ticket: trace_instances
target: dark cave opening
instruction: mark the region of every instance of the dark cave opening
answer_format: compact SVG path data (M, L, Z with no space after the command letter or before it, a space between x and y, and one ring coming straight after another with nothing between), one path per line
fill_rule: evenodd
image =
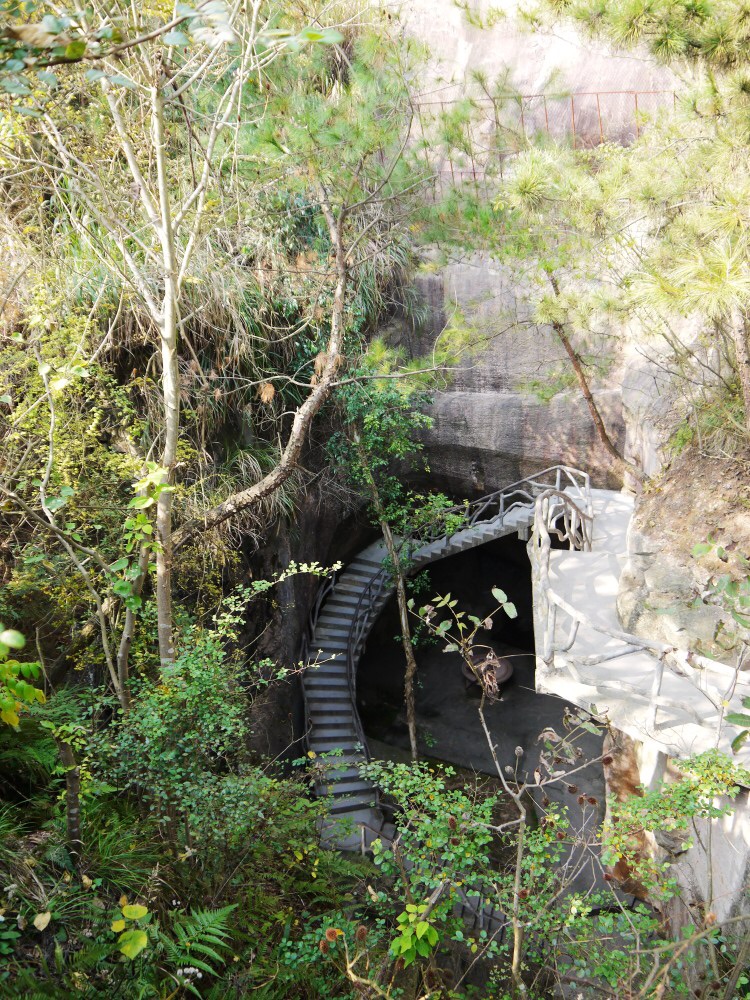
M561 699L536 692L531 575L526 543L513 534L431 564L428 568L429 580L414 598L423 605L436 596L450 593L461 609L482 619L498 605L491 593L493 586L502 589L517 608L517 618L511 620L501 612L495 616L492 630L478 632L477 640L513 661L514 675L503 687L501 700L485 703L485 714L501 763L519 767L518 776L531 776L538 760L539 733L550 728L563 735L565 711L573 708ZM459 653L443 653L442 644L421 642L415 652L418 665L416 701L420 750L423 754L484 774L495 775L494 762L478 718L479 688L465 685ZM403 700L404 664L395 596L391 598L373 629L357 670L357 701L363 725L374 756L384 756L384 748L398 756L409 748ZM583 759L596 758L601 752L601 738L583 731L575 738ZM586 782L591 794L601 794L601 769L593 766Z

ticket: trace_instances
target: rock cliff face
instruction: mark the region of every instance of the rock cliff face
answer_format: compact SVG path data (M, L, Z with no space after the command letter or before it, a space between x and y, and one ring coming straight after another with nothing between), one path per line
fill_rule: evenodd
M571 24L559 23L553 30L529 32L518 16L518 0L472 0L464 6L449 0L403 0L398 7L405 32L425 45L432 59L422 78L418 105L429 111L468 95L483 97L476 80L480 75L488 90L497 95L524 95L523 105L511 101L500 103L505 117L521 132L544 131L559 139L574 133L579 144L590 145L604 138L628 143L639 133L638 115L672 103L676 82L674 75L644 54L616 52L605 45L583 38Z
M398 7L406 32L426 45L434 61L424 89L439 89L439 98L445 101L462 96L470 85L474 73L485 73L492 80L502 77L507 68L513 85L523 94L573 92L577 93L606 92L623 99L621 104L631 110L626 98L634 91L657 91L674 88L675 79L672 73L646 56L640 57L632 52L618 53L603 44L584 39L572 25L558 24L554 31L527 31L517 17L518 8L523 5L515 0L475 0L467 5L473 17L451 0L403 0Z
M547 403L530 389L532 382L548 399L550 385L563 370L570 377L570 367L551 331L533 324L524 310L523 299L496 264L474 255L417 279L429 310L428 332L434 335L456 311L490 338L487 349L461 366L445 392L437 393L432 411L434 425L424 438L433 483L458 496L490 490L549 465L564 462L589 470L596 486L619 486L577 387L557 393ZM598 142L601 134L623 141L636 132L634 92L641 93L640 111L648 110L677 85L672 73L646 56L619 54L606 46L583 39L572 26L559 25L554 32L527 32L518 20L516 0L478 0L470 5L471 17L451 0L404 0L398 7L405 32L426 45L431 59L421 81L422 101L432 108L477 93L478 73L498 92L549 95L547 105L525 102L523 131L546 129L561 138L574 132L581 143ZM621 367L593 388L609 432L617 446L655 468L657 444L643 419L643 389L652 374L638 374L639 359L634 359L632 378ZM402 336L417 353L420 344Z
M625 628L641 636L661 640L682 649L693 648L725 662L734 662L747 632L721 608L695 600L704 592L713 577L727 575L739 580L748 573L740 557L750 552L750 492L743 460L709 459L690 451L675 461L650 485L638 504L629 535L629 556L620 581L618 612ZM695 545L711 538L728 550L722 559L712 553L698 560L691 555Z
M416 354L426 351L452 318L471 327L473 338L487 345L479 353L470 354L452 374L445 390L436 393L430 412L434 423L423 436L432 486L460 497L486 493L554 464L564 463L589 471L596 486L620 486L609 457L598 439L589 411L576 385L569 389L572 371L562 348L552 331L531 321L522 296L513 288L502 268L483 256L474 255L416 280L428 313L421 337L396 329L388 331L391 339ZM612 440L622 449L627 445L620 379L617 373L612 379L592 387ZM562 392L554 392L561 375Z

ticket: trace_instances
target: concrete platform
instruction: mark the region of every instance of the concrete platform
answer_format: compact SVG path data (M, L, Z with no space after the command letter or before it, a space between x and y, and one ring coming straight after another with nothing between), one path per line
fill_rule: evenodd
M538 651L536 681L538 691L557 695L587 710L603 715L633 738L650 744L671 756L688 756L717 746L730 753L730 745L739 730L722 722L724 712L741 710L742 696L750 693L750 685L743 679L738 683L731 668L702 657L688 658L684 653L668 654L661 658L664 649L644 648L643 640L623 632L616 609L619 580L627 555L627 533L633 509L633 497L609 491L592 490L594 520L591 552L552 550L549 559L549 594L542 595L538 565L534 572L535 625ZM545 659L543 636L548 613L554 616L553 655ZM750 758L750 747L737 756L745 764Z

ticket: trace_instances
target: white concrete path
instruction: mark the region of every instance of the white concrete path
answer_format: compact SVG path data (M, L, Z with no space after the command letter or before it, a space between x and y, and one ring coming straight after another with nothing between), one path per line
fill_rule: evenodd
M591 552L553 550L550 554L548 600L556 606L552 657L537 656L536 690L560 696L588 711L606 715L615 727L671 756L684 757L717 746L728 752L738 728L723 724L723 713L741 710L741 697L750 693L750 678L736 678L733 669L714 661L678 653L664 657L661 681L659 649L645 649L634 636L630 642L618 619L616 604L620 576L627 556L627 533L633 509L633 497L609 491L592 490L594 522ZM537 568L534 574L537 642L537 652L543 654L544 602ZM750 747L737 760L750 758Z

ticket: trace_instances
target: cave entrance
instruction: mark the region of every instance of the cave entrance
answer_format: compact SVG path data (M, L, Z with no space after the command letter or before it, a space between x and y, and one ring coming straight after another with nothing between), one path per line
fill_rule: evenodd
M485 704L485 714L502 763L516 762L516 747L524 748L523 770L533 770L538 756L538 735L548 727L564 735L563 717L570 706L561 699L536 693L532 601L531 569L525 543L513 534L431 564L426 571L430 579L414 598L421 604L449 592L462 609L483 619L497 605L490 592L493 586L501 587L518 609L518 618L511 620L499 612L491 631L479 633L479 642L491 646L499 655L512 657L514 675L503 688L501 701ZM416 651L418 667L416 702L420 753L481 773L495 775L494 764L478 719L479 688L465 686L459 653L443 653L441 645L421 642ZM358 707L373 757L408 758L409 741L403 704L404 661L395 595L389 601L372 630L358 667L357 682ZM601 754L601 738L584 733L575 740L586 760Z

